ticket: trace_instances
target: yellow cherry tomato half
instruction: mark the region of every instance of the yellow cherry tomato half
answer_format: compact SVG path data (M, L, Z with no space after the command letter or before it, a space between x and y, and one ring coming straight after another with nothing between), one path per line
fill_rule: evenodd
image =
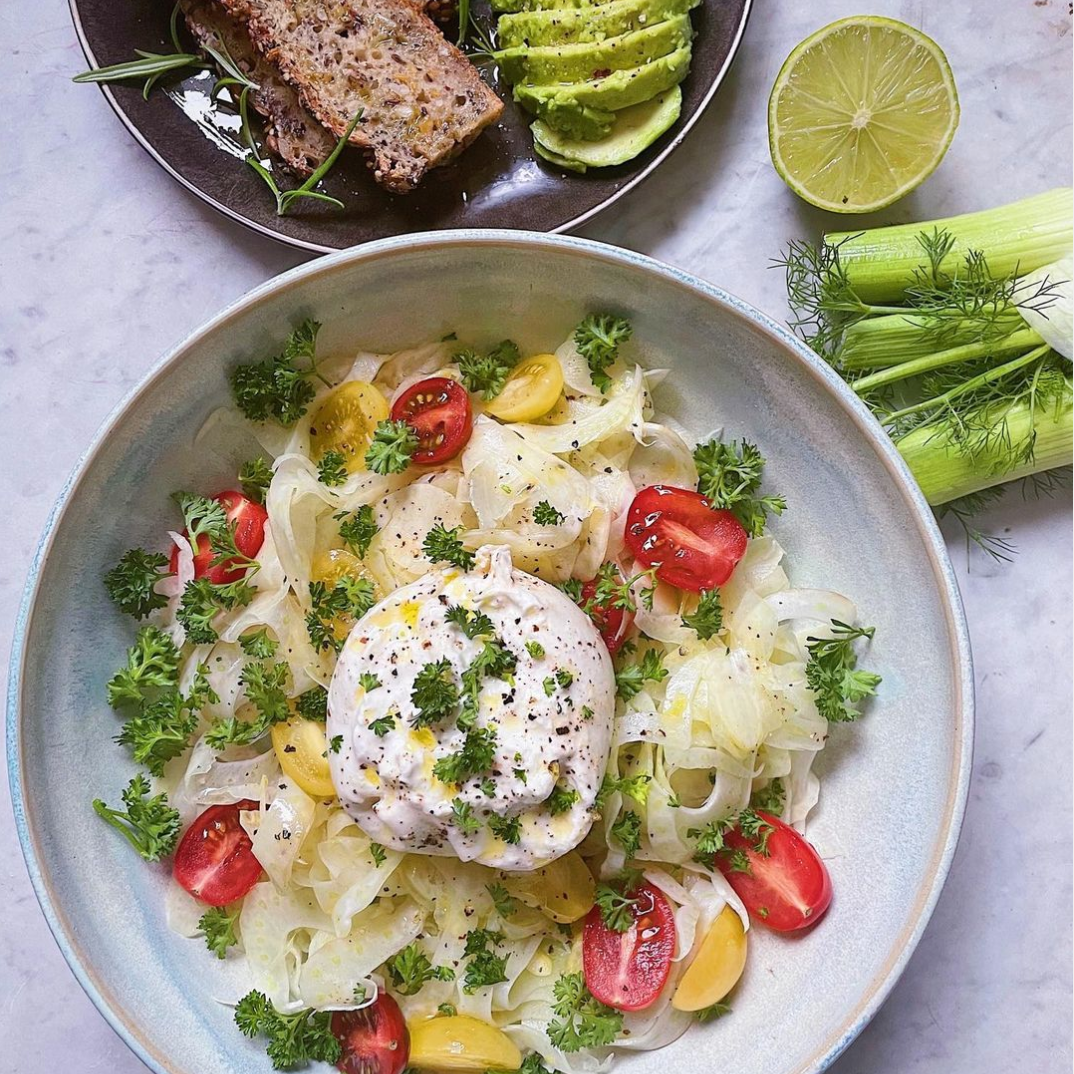
M738 914L729 906L725 906L711 926L695 958L683 975L672 999L672 1006L680 1011L692 1012L701 1010L721 1001L737 983L744 969L747 951L747 937Z
M539 910L556 922L571 923L584 917L594 905L595 885L592 874L579 854L571 852L532 872L505 877L504 884L510 894L529 906Z
M523 1058L516 1045L501 1030L482 1020L466 1015L456 1015L435 1018L410 1024L410 1065L420 1070L469 1072L481 1074L490 1069L503 1070L519 1070Z
M360 559L348 550L340 548L316 554L311 565L311 581L324 583L329 590L345 577L358 578L366 578L373 582L375 599L380 600L381 592L376 580ZM342 613L333 617L331 621L333 632L339 641L345 640L356 621L350 614Z
M328 745L324 724L301 717L295 717L285 723L274 724L271 729L272 744L284 774L292 780L309 796L323 798L334 797L336 792L331 777L327 755Z
M378 423L388 417L389 409L384 395L373 385L359 381L352 381L343 384L330 393L311 420L310 429L310 443L311 457L318 462L329 449L344 455L347 471L354 472L365 469L365 454Z
M555 355L546 353L527 358L520 362L511 373L502 392L486 405L486 412L505 422L530 422L542 417L556 405L562 393L564 381L562 368Z

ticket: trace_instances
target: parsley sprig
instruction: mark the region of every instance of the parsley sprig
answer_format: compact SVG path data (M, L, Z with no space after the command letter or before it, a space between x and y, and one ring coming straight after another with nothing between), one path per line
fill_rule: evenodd
M623 849L627 860L631 859L640 851L641 841L641 829L642 821L640 815L632 810L627 810L612 824L610 835Z
M319 481L328 487L337 487L345 484L349 475L346 464L347 460L343 453L333 449L324 452L317 465Z
M469 995L483 987L488 987L507 980L506 970L507 956L497 956L492 948L502 943L504 939L503 933L480 928L467 933L464 951L464 957L470 958L463 980L463 991Z
M233 370L230 380L234 400L239 410L250 420L260 422L272 419L285 426L292 426L305 414L316 393L311 380L315 377L329 384L317 370L316 351L316 338L321 325L307 318L292 332L281 353L260 362L240 365Z
M168 633L153 626L148 626L139 630L135 643L128 651L126 665L111 678L107 685L108 702L113 708L131 704L142 704L155 690L176 689L178 684L179 651Z
M631 896L631 892L636 891L642 877L636 870L629 870L626 874L613 883L599 883L595 891L595 904L599 908L603 922L613 932L626 933L634 922L634 909L639 903L638 898Z
M404 472L409 465L411 458L419 447L419 438L414 428L404 420L383 419L377 426L365 455L366 466L372 472L383 475Z
M613 383L605 371L614 363L618 355L619 346L632 337L632 325L623 318L608 314L589 314L577 327L574 334L574 340L579 353L587 360L594 385L604 394Z
M719 590L714 588L700 591L697 605L694 611L682 616L683 625L694 630L700 640L709 640L722 629L723 621L723 613Z
M656 649L646 649L640 662L625 665L616 671L615 676L618 698L628 702L639 693L647 682L661 682L668 676L668 670L662 666L663 653Z
M503 340L484 355L470 348L459 351L452 357L459 367L461 379L468 390L474 393L480 392L485 400L491 400L501 393L511 371L520 362L521 355L518 346L510 340Z
M806 669L807 682L814 695L818 710L825 719L835 722L849 722L858 719L861 714L859 703L866 698L874 695L882 679L878 674L858 669L854 643L857 639L872 639L876 628L857 628L833 619L832 630L834 637L825 639L807 638L809 657Z
M241 901L227 906L211 907L202 915L198 922L198 931L205 939L207 947L220 959L225 959L228 948L239 943L236 927L242 906Z
M402 995L409 996L417 993L429 980L448 981L455 980L454 970L447 966L434 967L418 943L413 943L404 948L386 963L387 968L393 984Z
M559 526L565 521L566 516L555 508L546 500L542 500L535 505L532 512L532 517L535 524L541 526Z
M264 994L258 991L251 991L238 1002L235 1009L235 1022L246 1037L268 1037L267 1054L276 1070L286 1070L314 1061L336 1064L342 1055L342 1046L330 1030L331 1012L317 1012L309 1009L283 1014L275 1009Z
M241 720L234 716L216 720L206 732L205 741L213 750L222 750L231 745L244 745L254 742L268 731L271 726L289 719L291 714L286 691L289 675L289 665L285 662L266 663L256 662L245 665L239 680L247 698L255 707L257 714L253 720Z
M553 991L555 1020L549 1024L547 1032L552 1044L566 1053L576 1052L584 1048L604 1047L613 1043L622 1030L623 1013L601 1003L588 991L582 972L562 975L555 983Z
M311 582L309 587L311 610L306 619L307 630L313 645L318 651L330 648L338 652L342 649L343 639L337 636L335 620L341 617L349 617L356 620L365 615L376 602L375 586L370 579L346 575L336 580L331 589L322 581Z
M415 728L428 727L439 723L452 714L459 700L459 691L454 679L454 671L449 660L445 659L425 664L416 674L411 693L411 701L416 711L413 721Z
M443 524L437 523L429 531L423 541L423 553L433 563L448 563L465 571L473 570L476 560L475 554L464 547L460 535L464 531L461 526L451 529L446 528Z
M335 517L340 522L339 533L344 543L352 553L363 559L368 552L372 541L379 529L375 519L373 508L369 505L363 505L349 515L344 513Z
M481 774L491 768L495 755L496 734L494 729L474 726L469 729L459 750L437 760L432 770L435 777L445 783L459 785L472 776Z
M152 553L139 548L133 548L126 551L117 564L104 576L104 583L108 594L121 611L140 619L148 615L151 611L166 606L168 598L154 591L157 582L170 574L168 556L161 553Z
M243 464L240 468L238 476L244 495L250 500L263 505L273 476L272 466L264 457L259 455Z
M94 799L92 804L96 813L124 836L144 860L152 863L172 853L178 840L181 828L179 813L168 805L167 795L163 793L151 796L149 781L144 775L138 774L132 778L121 796L125 810L113 809L100 799Z
M697 446L693 453L699 477L697 490L707 498L712 508L732 511L752 538L763 534L769 514L781 515L786 508L786 500L780 496L756 496L761 484L765 461L756 446L745 440L728 442L712 439Z

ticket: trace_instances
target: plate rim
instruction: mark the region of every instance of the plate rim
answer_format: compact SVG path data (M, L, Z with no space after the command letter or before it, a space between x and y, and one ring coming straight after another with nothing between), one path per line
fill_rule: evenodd
M120 1038L156 1074L190 1074L150 1045L85 957L41 867L27 811L21 744L22 667L40 585L41 568L51 550L56 530L89 467L134 404L194 345L269 296L285 292L346 264L455 245L538 247L629 265L684 286L710 302L730 309L790 352L808 374L825 385L876 452L906 500L925 545L944 612L955 694L953 716L955 749L941 827L906 926L877 974L812 1057L790 1074L821 1074L844 1052L879 1010L902 974L926 928L948 876L960 836L967 804L974 743L975 709L973 666L966 616L951 561L932 510L899 453L874 417L842 379L787 329L749 303L692 274L648 256L589 239L507 229L461 229L396 236L339 251L288 270L245 293L169 348L112 410L79 457L53 505L33 556L14 626L5 718L7 766L14 815L22 853L36 896L57 945L83 990Z
M725 79L739 51L755 0L743 0L743 11L726 57L694 112L675 135L648 165L597 205L550 230L547 234L560 234L572 232L595 217L641 184L680 145L709 106ZM164 171L201 201L230 219L259 234L290 247L318 254L334 254L353 247L328 246L287 235L257 222L221 202L203 190L163 158L154 145L140 130L117 99L109 83L97 83L98 87L116 115L132 137ZM79 8L80 0L67 0L79 44L86 59L94 69L99 63L86 36ZM446 229L487 231L506 230L498 228ZM407 234L411 238L428 233L420 231ZM373 239L368 242L378 242L384 239Z

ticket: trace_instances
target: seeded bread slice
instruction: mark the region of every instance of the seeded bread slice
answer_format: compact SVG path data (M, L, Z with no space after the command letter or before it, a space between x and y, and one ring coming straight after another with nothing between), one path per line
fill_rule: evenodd
M363 116L350 137L351 143L368 151L377 183L401 194L414 188L429 169L447 162L501 115L503 103L481 79L475 68L424 13L421 0L222 0L225 8L245 26L256 47L298 93L308 110L337 137L343 135L356 113Z
M179 0L188 28L198 43L229 55L236 64L259 88L250 92L247 100L266 121L264 135L266 148L280 158L292 170L301 175L309 175L326 159L336 144L336 139L306 110L294 89L284 81L279 71L255 49L245 28L213 0Z

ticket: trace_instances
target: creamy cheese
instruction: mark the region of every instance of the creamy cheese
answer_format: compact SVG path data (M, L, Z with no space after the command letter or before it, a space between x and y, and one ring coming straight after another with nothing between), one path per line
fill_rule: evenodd
M592 808L606 768L614 714L615 681L608 652L590 618L556 587L513 568L507 547L482 548L474 571L436 570L385 598L354 626L340 654L329 690L327 732L330 741L341 735L341 747L328 755L340 802L374 841L397 850L459 857L510 870L532 870L567 852L582 840L592 824ZM457 725L459 706L442 719L423 727L412 695L416 678L425 666L446 659L451 669L445 676L461 690L464 673L492 639L498 639L515 658L515 670L504 678L481 678L476 727L495 731L493 764L457 785L434 775L435 762L460 750L467 733ZM491 619L493 634L472 638L446 616L458 606ZM561 802L578 795L569 807L554 816L546 801L558 786ZM460 810L471 822L459 823Z

